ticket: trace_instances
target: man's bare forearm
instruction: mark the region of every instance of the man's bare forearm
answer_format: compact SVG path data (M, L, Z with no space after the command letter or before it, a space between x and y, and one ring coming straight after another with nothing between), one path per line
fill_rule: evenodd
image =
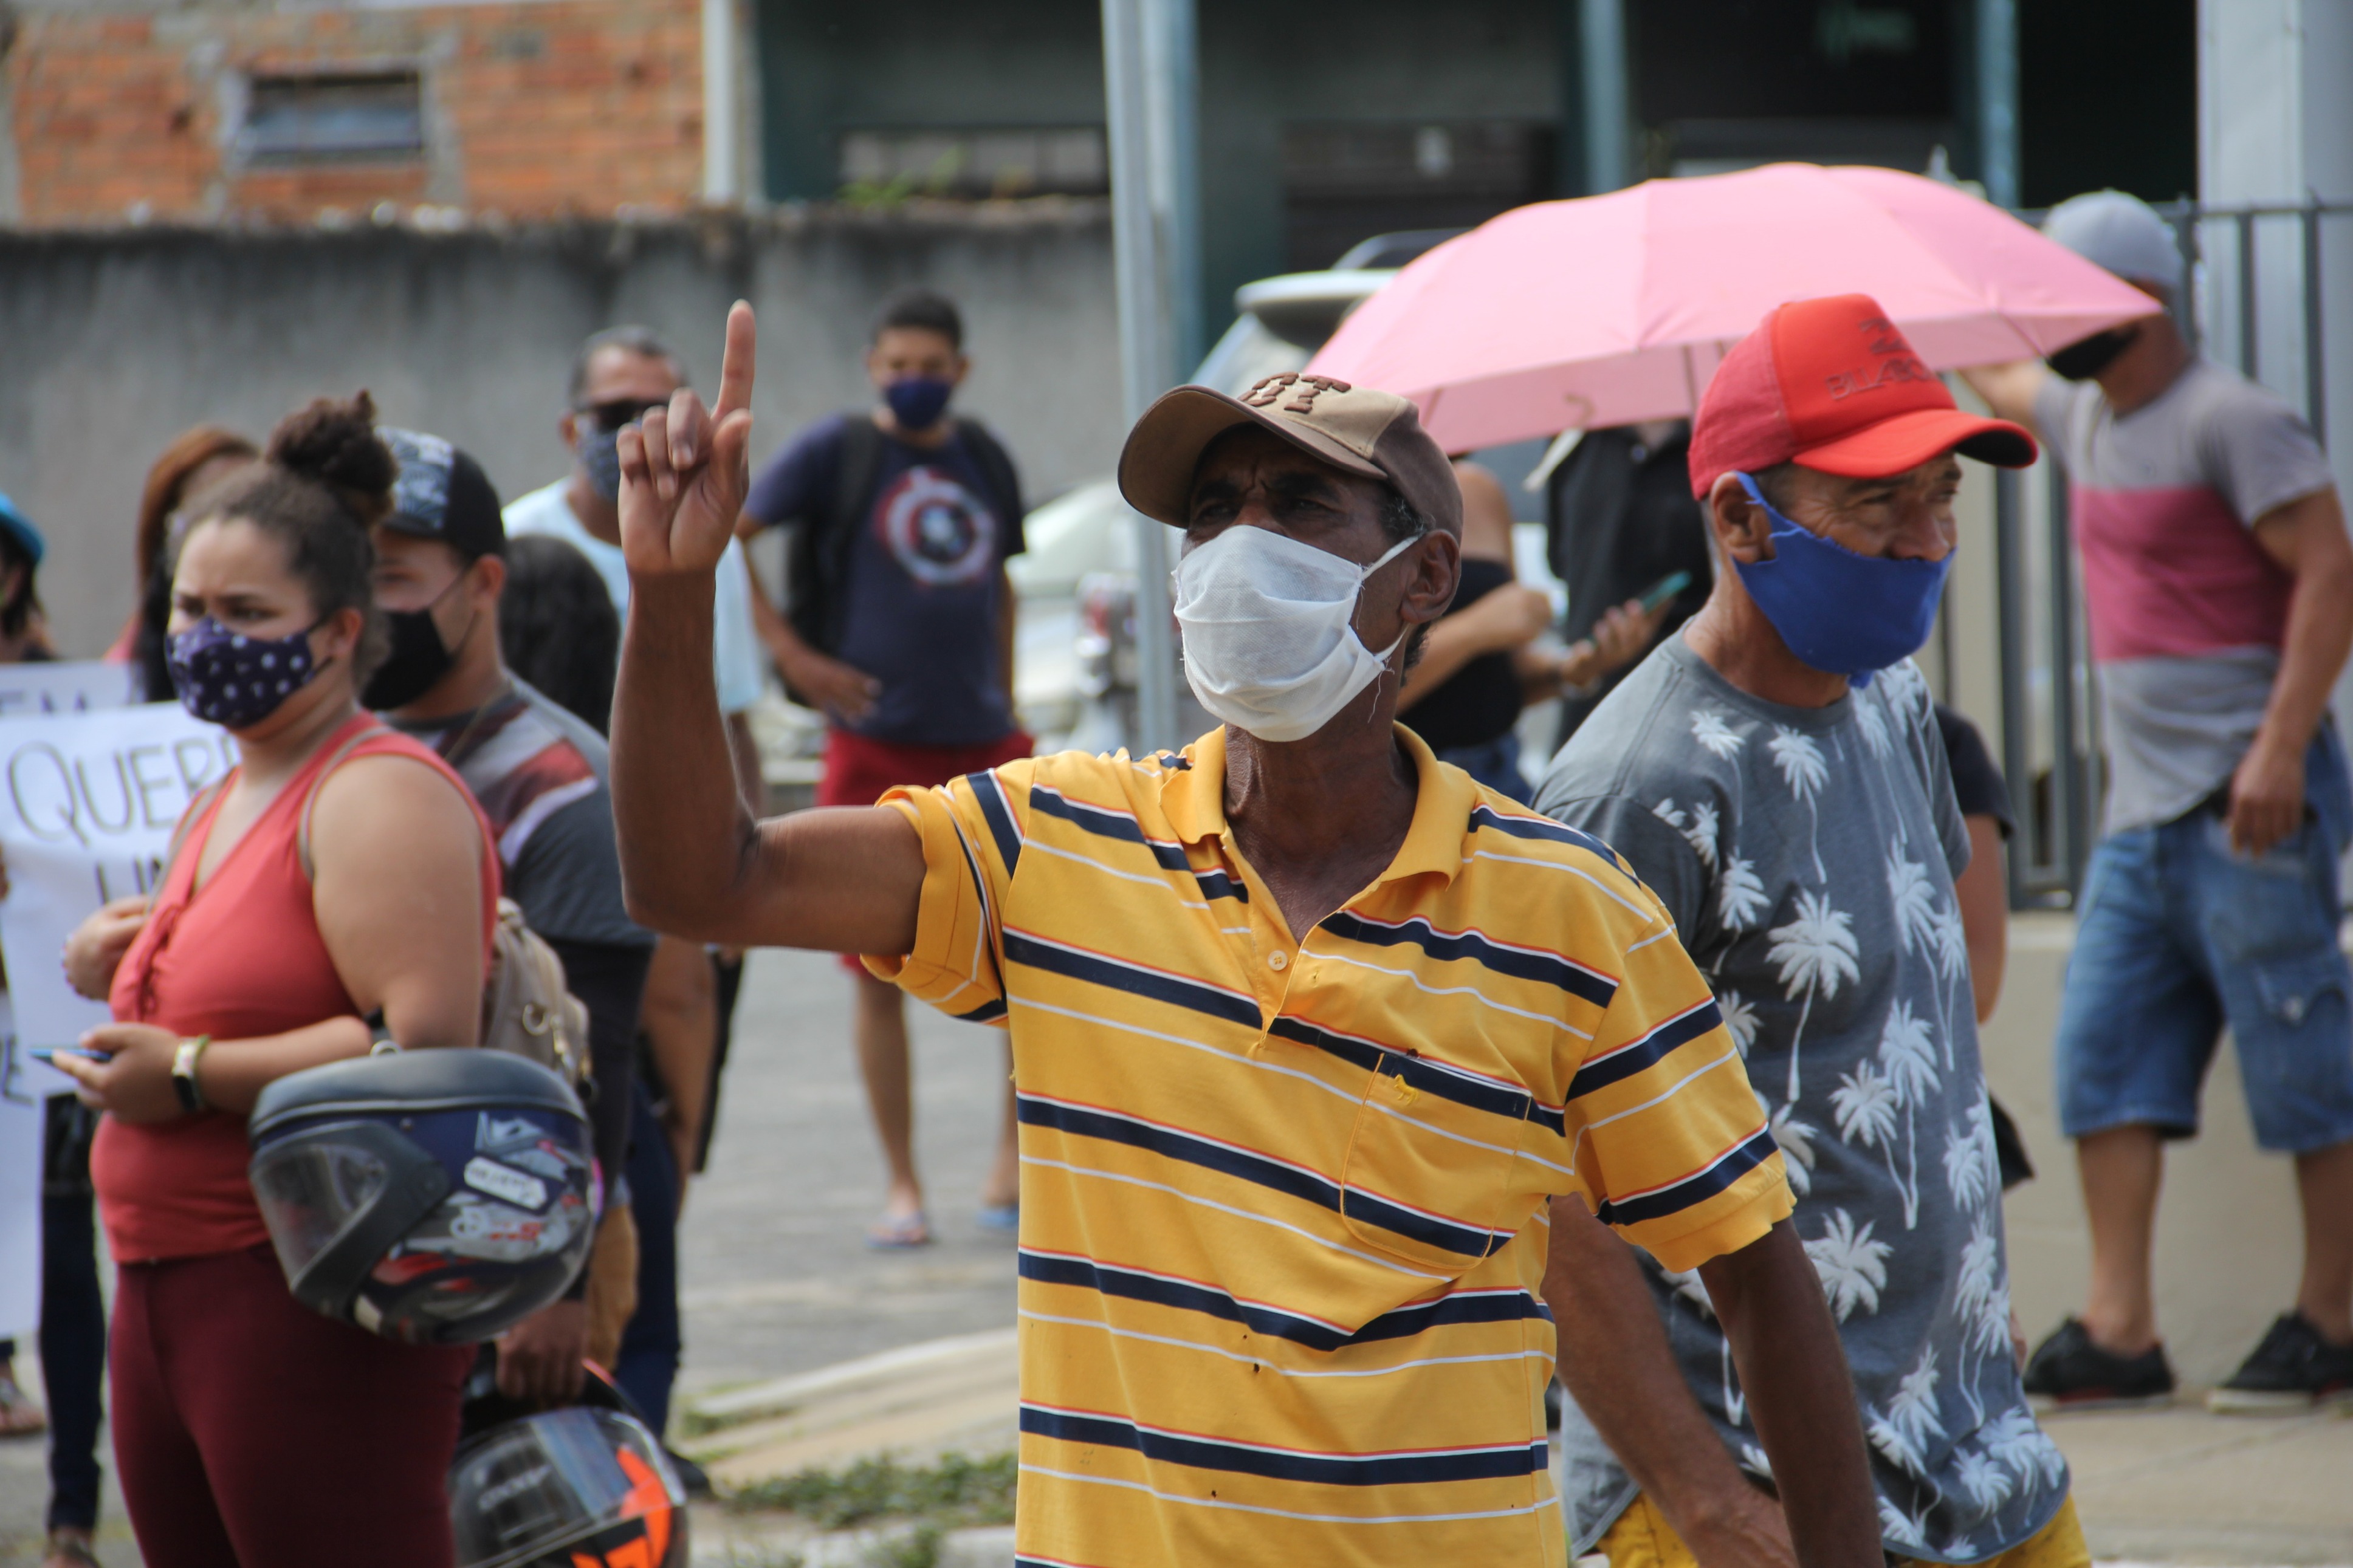
M615 706L611 780L626 896L633 919L665 934L739 946L790 946L890 955L910 952L925 863L914 827L895 810L870 807L819 809L755 824L740 795L726 725L719 715L711 657L712 578L680 573L636 579Z
M713 576L707 572L639 577L633 583L614 708L610 779L626 897L633 918L659 931L700 940L721 940L735 900L754 828L738 791L733 752L718 705L712 663Z
M1555 1316L1559 1342L1558 1372L1569 1394L1640 1488L1657 1506L1704 1568L1783 1568L1795 1562L1778 1505L1742 1476L1684 1381L1632 1249L1591 1215L1577 1197L1554 1200L1552 1237L1544 1295Z
M2258 738L2300 754L2316 731L2353 644L2353 548L2344 542L2344 517L2335 490L2327 490L2290 504L2257 521L2259 531L2285 511L2301 514L2288 521L2302 532L2279 668Z
M1813 1268L1790 1221L1785 1220L1751 1246L1703 1265L1700 1273L1727 1338L1754 1422L1772 1468L1797 1557L1808 1568L1883 1568L1884 1557L1861 1420L1841 1341Z

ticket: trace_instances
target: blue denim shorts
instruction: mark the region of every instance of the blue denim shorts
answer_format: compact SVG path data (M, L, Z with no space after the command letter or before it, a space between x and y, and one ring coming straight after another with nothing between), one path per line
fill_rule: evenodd
M2222 1026L2231 1030L2258 1143L2269 1151L2303 1153L2353 1140L2353 978L2339 945L2336 836L2318 819L2258 858L2232 853L2225 822L2207 808L2166 824L2118 833L2099 843L2091 857L2054 1047L2061 1126L2070 1139L2125 1125L2151 1125L2167 1136L2186 1137L2198 1131L2200 1087ZM2342 789L2342 774L2313 783Z

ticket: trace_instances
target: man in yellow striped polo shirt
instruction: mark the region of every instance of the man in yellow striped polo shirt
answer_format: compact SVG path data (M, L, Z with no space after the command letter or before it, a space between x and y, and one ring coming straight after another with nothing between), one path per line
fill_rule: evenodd
M1568 1193L1672 1268L1699 1268L1725 1322L1803 1563L1873 1568L1882 1562L1859 1423L1830 1313L1795 1237L1780 1158L1711 996L1655 899L1603 843L1530 813L1441 763L1391 718L1413 635L1444 612L1456 588L1460 500L1446 461L1403 399L1311 377L1278 377L1240 400L1184 387L1157 403L1129 437L1120 479L1132 504L1186 532L1177 600L1193 688L1226 724L1179 753L1030 759L861 807L753 823L732 790L709 670L712 575L742 496L753 340L748 308L736 307L721 403L709 417L687 395L622 437L624 539L636 581L615 724L613 780L628 893L639 919L712 941L868 952L870 968L954 1015L1010 1029L1021 1131L1021 1461L1017 1561L1039 1568L1560 1563L1566 1546L1547 1470L1544 1401L1556 1340L1544 1296L1548 1198Z

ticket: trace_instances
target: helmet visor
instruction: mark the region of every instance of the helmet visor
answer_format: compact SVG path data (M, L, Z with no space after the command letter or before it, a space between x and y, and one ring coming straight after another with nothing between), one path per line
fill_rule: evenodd
M394 1173L383 1153L358 1142L313 1137L283 1142L257 1155L250 1171L252 1185L285 1274L292 1280L367 1213L390 1185Z
M683 1526L684 1494L649 1430L635 1418L607 1410L575 1407L550 1412L497 1427L460 1450L450 1473L449 1494L458 1568L505 1568L528 1563L633 1519L643 1521L652 1564L667 1561L670 1543Z

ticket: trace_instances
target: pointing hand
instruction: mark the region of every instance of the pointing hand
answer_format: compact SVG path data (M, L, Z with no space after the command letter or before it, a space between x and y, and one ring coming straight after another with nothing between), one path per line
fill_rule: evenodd
M618 509L622 548L630 572L646 575L712 571L728 544L749 487L748 449L756 342L754 312L740 300L729 312L719 400L708 413L693 390L681 388L666 409L655 408L620 433L617 443L622 473Z

